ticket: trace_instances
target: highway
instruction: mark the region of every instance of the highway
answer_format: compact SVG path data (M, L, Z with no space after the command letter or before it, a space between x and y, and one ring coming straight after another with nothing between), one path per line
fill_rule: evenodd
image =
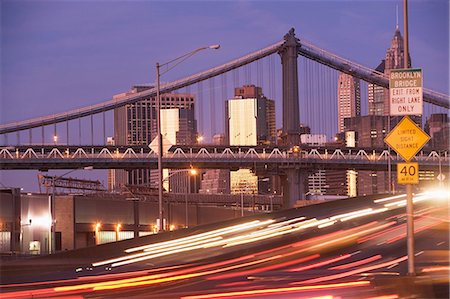
M39 258L2 264L1 298L236 298L403 298L414 294L418 298L448 298L449 268L449 194L441 192L422 192L414 195L415 215L415 235L416 277L407 277L405 195L360 197L330 202L317 205L252 216L219 223L76 250Z

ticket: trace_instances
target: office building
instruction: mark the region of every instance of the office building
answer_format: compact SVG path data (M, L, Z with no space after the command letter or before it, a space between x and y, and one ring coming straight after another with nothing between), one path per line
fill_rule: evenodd
M427 118L424 128L425 132L430 136L430 140L428 144L431 148L441 150L448 150L450 145L449 143L450 135L449 130L450 126L450 122L448 114L442 113L435 114L431 114L429 118Z
M345 127L344 123L344 119L353 117L360 116L361 112L361 103L360 80L348 74L340 73L338 81L338 128L339 132L344 132ZM356 196L356 182L357 172L352 170L334 170L336 171L331 171L327 174L329 190L334 195L339 195Z
M397 25L393 38L392 38L390 47L387 49L385 57L377 67L375 70L380 73L383 73L389 76L392 69L401 69L406 68L404 61L404 55L403 38ZM390 115L389 90L385 88L372 84L368 84L368 99L369 115ZM411 60L408 56L408 67L411 67ZM416 118L415 122L420 123L420 118Z
M377 85L370 83L368 85L368 115L385 115L385 97L387 89ZM385 70L385 61L384 58L375 70L378 74L383 74Z
M362 116L345 119L345 130L348 131L355 132L356 140L356 146L367 148L376 148L381 149L386 147L384 139L389 133L388 128L389 116L375 115L368 115L366 116ZM358 171L358 195L382 194L389 191L389 186L388 173L383 171ZM395 180L394 176L390 179Z
M226 169L213 169L205 171L203 175L200 186L199 193L212 194L230 194L230 171ZM217 134L213 136L213 145L224 145L225 136L222 134Z
M361 103L360 84L360 80L352 76L347 74L341 73L338 80L338 126L339 132L344 132L344 119L346 118L358 116L361 114Z
M153 141L157 134L157 107L156 98L150 98L118 108L114 109L114 141L115 145L148 145ZM163 139L167 140L174 145L182 145L195 144L197 137L197 125L194 112L195 102L194 96L190 94L163 94L161 97L161 131ZM148 169L140 169L130 171L120 170L116 170L114 183L111 182L111 189L117 189L124 185L146 185L157 186L157 171ZM185 192L185 185L187 173L178 173L171 176L169 180L164 182L164 187L167 191L178 192ZM130 95L152 88L152 86L135 86L128 92L113 96L113 99L121 99ZM163 170L163 177L167 177L172 173L168 170Z
M389 117L390 113L390 95L388 89L370 83L368 86L368 104L369 116L360 118L354 118L347 123L347 129L357 131L358 141L359 147L371 147L386 148L384 141L385 136L390 132L401 119L401 117ZM392 69L399 69L411 66L411 60L408 56L408 66L404 65L404 55L403 38L397 25L390 46L387 50L385 57L377 67L375 71L389 76ZM358 192L360 195L385 193L389 191L389 174L386 172L376 171L360 171L358 174ZM417 124L421 125L421 116L413 116L412 118ZM391 175L391 183L394 188L396 187L395 176Z
M235 89L235 97L226 101L225 109L226 129L226 139L228 144L232 146L254 146L264 144L274 144L276 140L275 113L274 101L267 98L263 95L261 88L254 85L245 85ZM237 171L231 171L230 176L230 190L232 194L241 193L254 194L258 193L258 178L250 169L241 169Z

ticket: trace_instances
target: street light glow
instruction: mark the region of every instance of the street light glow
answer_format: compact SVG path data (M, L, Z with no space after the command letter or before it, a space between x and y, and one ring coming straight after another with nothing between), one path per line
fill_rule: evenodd
M220 45L218 44L214 44L216 45L211 45L207 48L214 49L219 49L220 47Z
M446 200L444 199L450 200L450 189L438 188L437 189L433 189L426 192L425 193L434 199L439 200Z

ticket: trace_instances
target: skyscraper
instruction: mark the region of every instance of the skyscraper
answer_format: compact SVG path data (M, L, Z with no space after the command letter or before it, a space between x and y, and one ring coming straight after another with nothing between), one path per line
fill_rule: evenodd
M352 76L347 74L342 73L339 75L338 86L338 126L339 132L344 132L344 119L350 117L359 116L361 113L361 103L360 84L360 80Z
M235 98L226 101L225 114L226 112L226 137L229 145L252 145L274 143L276 138L275 115L275 106L274 101L267 98L263 95L261 87L257 87L253 85L245 85L242 87L235 88Z
M368 83L368 115L385 115L385 88L371 83ZM378 73L384 73L385 69L385 61L384 58L375 70Z
M204 172L199 191L199 193L224 194L230 194L230 171L227 169L211 169ZM217 134L213 136L213 145L224 145L224 137L226 137L222 134Z
M370 83L368 86L368 104L369 116L355 119L348 122L348 128L358 132L358 142L359 146L385 147L384 140L385 137L401 118L399 117L390 117L390 95L388 89ZM405 68L404 60L405 52L404 53L403 38L397 25L390 46L387 50L385 57L377 67L375 71L379 73L383 73L389 76L391 70ZM389 188L388 173L379 171L359 171L358 190L360 194L370 194L387 192ZM412 118L416 123L421 124L421 116L413 116ZM408 54L408 67L411 67L411 60Z
M431 138L427 145L431 146L434 149L445 150L449 148L450 142L450 133L449 135L450 127L450 120L448 114L442 113L435 114L431 114L429 118L426 120L425 127L425 132L427 132Z
M340 73L338 81L338 128L340 133L345 131L344 119L360 116L361 112L361 103L360 80L348 74ZM342 192L342 194L336 194L341 195L356 196L356 182L357 172L352 170L343 171L337 170L335 171L331 171L327 173L330 187L330 192L334 191L336 193ZM335 188L331 187L333 186L338 186Z
M255 146L259 144L271 144L275 143L276 138L274 101L266 98L263 94L261 88L253 85L245 85L242 87L235 88L235 97L226 101L225 110L227 144L234 146ZM248 169L241 169L237 171L231 171L230 176L231 193L247 193L254 194L258 192L258 177Z
M118 108L114 109L114 141L115 145L149 145L157 134L157 119L156 98L150 98ZM197 131L197 126L194 112L195 100L193 96L189 94L163 94L161 97L161 132L164 138L168 140L173 144L183 145L196 143ZM115 179L111 187L115 189L127 184L134 185L157 185L157 171L148 169L139 169L130 171L118 170L115 173ZM116 95L112 98L117 100L153 87L151 86L133 86L129 92ZM171 177L170 182L179 181L186 182L182 177L188 175L185 173L180 173ZM177 184L175 183L170 186L171 191L177 192ZM166 169L165 176L169 175Z
M361 116L345 119L345 127L346 131L351 131L356 133L357 139L357 146L367 148L381 148L385 147L384 139L389 132L388 129L388 120L389 116L377 115L369 115L365 116ZM381 194L387 192L389 188L388 175L386 171L358 171L358 186L357 190L359 195Z
M391 70L405 68L404 59L405 52L404 54L403 38L397 25L389 48L387 49L385 57L381 62L376 69L377 72L386 74L389 76ZM368 84L369 115L390 115L389 90L385 88L372 84ZM411 67L411 60L408 54L408 67Z

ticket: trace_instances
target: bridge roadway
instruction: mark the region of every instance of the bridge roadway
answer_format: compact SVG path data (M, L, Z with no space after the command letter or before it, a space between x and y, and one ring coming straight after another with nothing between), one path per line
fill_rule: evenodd
M183 169L191 167L206 169L230 169L247 168L264 169L277 172L286 169L322 169L326 170L341 169L384 171L388 169L388 161L390 157L394 170L396 162L400 162L404 160L394 152L386 149L320 147L302 146L298 153L287 147L258 146L254 147L182 146L173 146L163 157L164 167L172 169ZM0 147L0 169L4 170L13 169L36 169L40 170L57 169L74 169L91 166L97 169L122 169L157 168L157 154L146 146L84 146L25 145L10 147ZM414 160L420 163L421 170L436 170L449 171L449 163L448 150L444 151L425 150L418 153Z

